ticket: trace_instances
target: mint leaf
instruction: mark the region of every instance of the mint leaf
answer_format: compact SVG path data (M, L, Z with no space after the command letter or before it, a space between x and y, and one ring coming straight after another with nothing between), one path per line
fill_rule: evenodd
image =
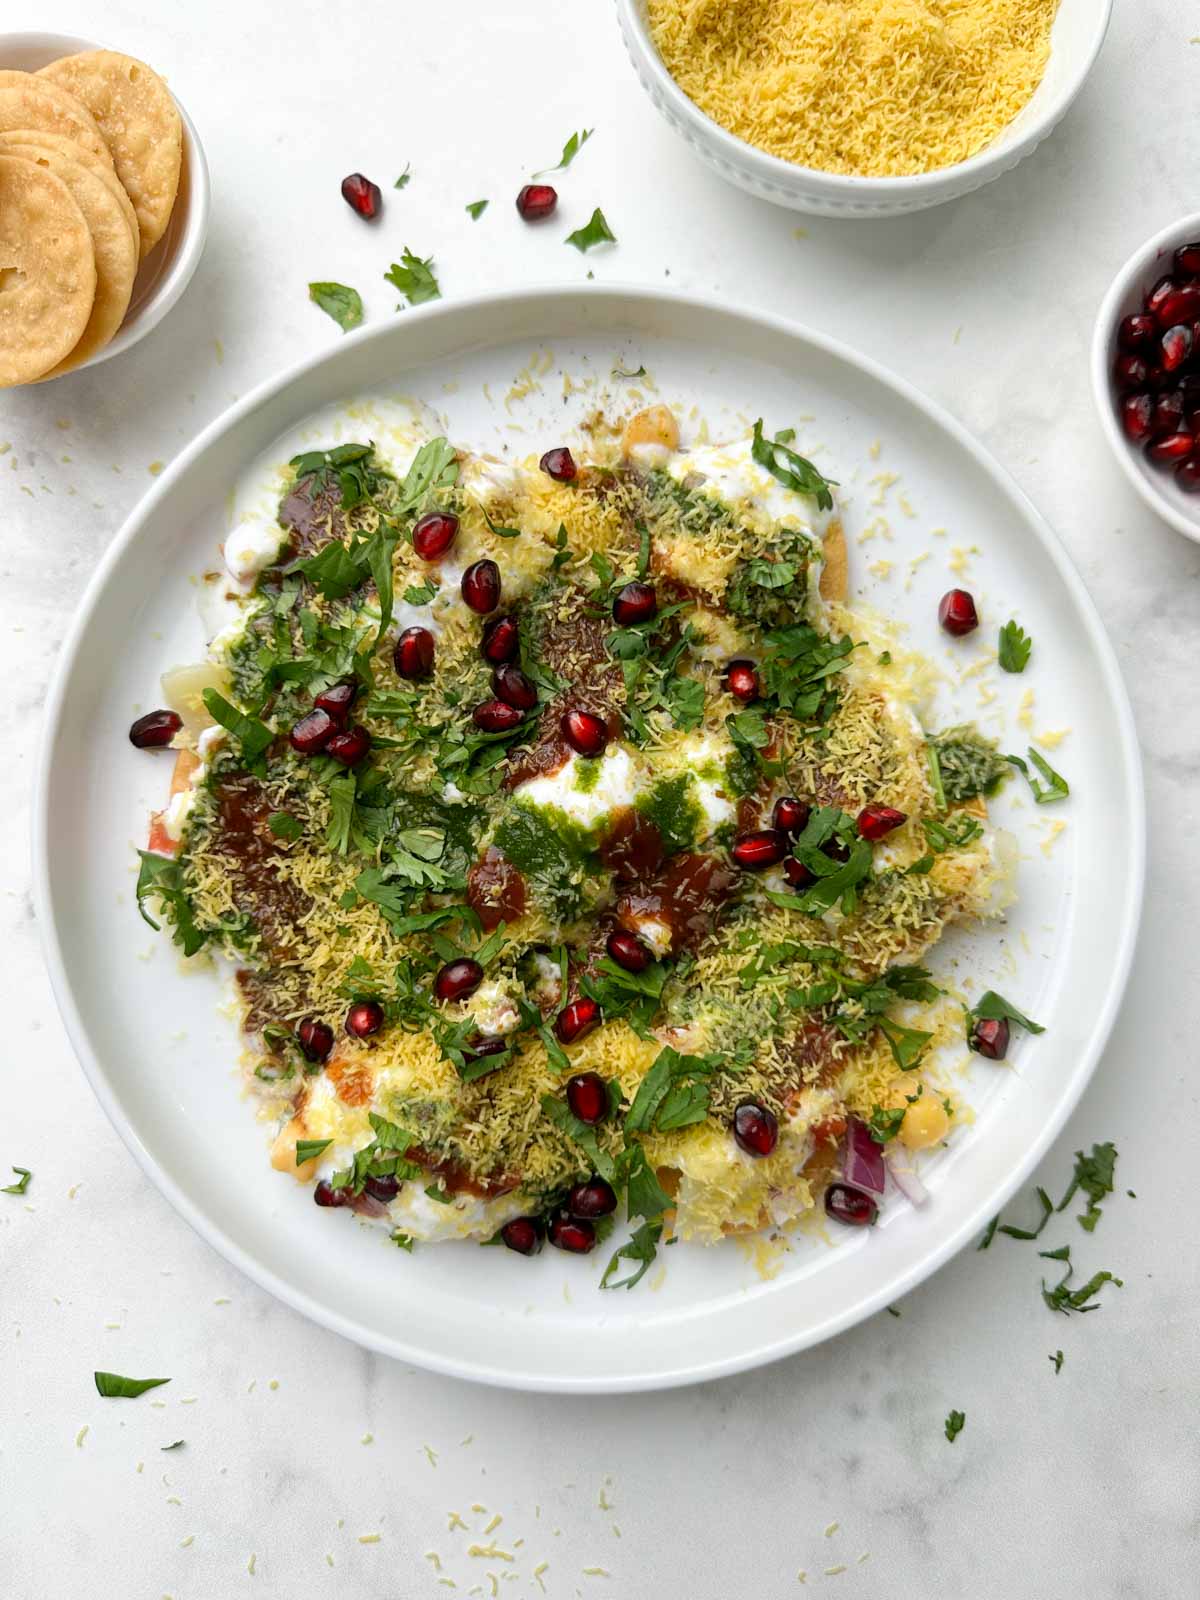
M587 224L567 236L565 242L573 246L582 253L587 251L597 245L607 242L616 242L616 237L612 232L601 210L597 206Z
M335 321L345 333L360 325L363 320L363 305L359 293L351 287L330 281L324 282L313 282L308 285L310 300Z

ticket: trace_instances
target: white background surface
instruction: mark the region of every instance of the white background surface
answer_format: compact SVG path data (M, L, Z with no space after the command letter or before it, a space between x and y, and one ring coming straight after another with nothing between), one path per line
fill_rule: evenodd
M13 19L102 37L164 70L198 123L214 173L214 230L196 281L168 321L133 353L91 374L0 397L0 598L8 713L1 775L5 1039L0 1160L36 1170L27 1198L0 1197L0 1585L20 1600L89 1589L142 1600L290 1593L364 1600L471 1592L538 1595L535 1566L550 1596L774 1599L807 1588L842 1596L1123 1596L1194 1592L1200 1492L1195 1431L1198 1279L1190 1195L1198 1150L1192 1004L1200 880L1195 791L1200 737L1191 677L1200 644L1200 551L1150 518L1107 456L1091 407L1085 358L1095 308L1112 273L1138 241L1195 205L1197 19L1163 0L1121 5L1097 72L1050 145L1001 182L955 205L896 222L837 223L786 215L729 189L680 149L640 96L602 0L522 7L361 5L352 15L309 3L140 8L109 1ZM192 1235L143 1179L96 1107L68 1050L42 970L28 894L28 791L45 686L69 613L97 557L162 462L241 391L340 334L305 298L310 277L359 285L373 321L392 316L395 296L379 275L405 244L436 257L444 294L548 280L665 281L795 316L870 352L949 405L996 453L1062 534L1106 618L1128 677L1146 755L1151 841L1147 918L1126 1006L1092 1088L1036 1180L1061 1194L1075 1148L1112 1137L1121 1149L1118 1190L1091 1238L1064 1217L1044 1237L1125 1278L1097 1315L1064 1321L1041 1305L1035 1247L999 1238L987 1254L966 1253L888 1315L777 1367L691 1391L584 1402L486 1392L366 1356L256 1292ZM529 231L514 217L510 196L576 127L595 125L597 134L562 183L561 223ZM339 178L358 168L385 188L385 218L369 231L337 197ZM94 1367L175 1380L135 1403L98 1400ZM621 244L583 259L559 242L600 203ZM951 1406L968 1414L955 1445L941 1431ZM486 195L493 207L474 225L461 207ZM492 1539L515 1560L467 1554ZM409 160L415 175L402 194L389 185ZM458 1588L442 1589L429 1550Z

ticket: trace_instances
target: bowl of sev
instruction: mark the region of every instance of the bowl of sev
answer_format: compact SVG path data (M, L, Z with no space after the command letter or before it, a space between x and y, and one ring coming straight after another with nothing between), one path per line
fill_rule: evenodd
M616 0L621 30L640 82L663 117L699 156L726 178L754 195L793 209L837 217L885 216L923 209L969 193L1014 167L1052 131L1078 94L1103 44L1113 0Z

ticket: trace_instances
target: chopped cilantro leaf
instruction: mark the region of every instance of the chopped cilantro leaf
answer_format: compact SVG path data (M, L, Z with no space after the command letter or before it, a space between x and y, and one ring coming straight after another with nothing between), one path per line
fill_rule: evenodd
M655 1258L663 1229L662 1222L644 1221L637 1228L630 1239L616 1251L607 1264L599 1285L602 1289L615 1288L632 1289L643 1277ZM624 1278L613 1279L623 1259L637 1264L636 1269Z
M1 1187L0 1192L8 1194L23 1195L29 1186L32 1176L31 1170L17 1166L13 1166L12 1170L17 1176L17 1182Z
M597 206L587 224L567 236L565 242L572 245L581 252L585 252L597 245L607 242L616 242L616 237L612 232L601 210Z
M415 306L442 297L437 279L432 270L432 256L423 260L417 256L406 246L402 252L401 261L393 264L384 274L385 280L394 285L411 305Z
M1007 1224L1000 1226L999 1231L1012 1238L1027 1241L1036 1240L1044 1229L1054 1209L1045 1189L1039 1187L1035 1190L1042 1208L1042 1217L1034 1229L1030 1230Z
M953 1443L965 1425L966 1417L964 1412L952 1409L946 1418L944 1426L946 1439Z
M148 924L157 931L160 926L145 909L146 899L153 895L171 918L174 941L181 946L184 956L189 957L201 949L210 935L198 927L190 900L183 886L182 868L174 858L140 850L139 855L141 863L135 891L139 913Z
M559 162L553 166L540 170L531 175L534 179L553 171L564 170L570 166L579 151L592 135L595 129L584 129L577 132L573 132L565 143L562 152Z
M1062 1350L1058 1348L1053 1355L1048 1356L1048 1360L1053 1364L1056 1376L1061 1370L1064 1359L1064 1355Z
M1032 647L1032 641L1015 620L1011 620L999 630L999 649L998 653L999 665L1004 671L1015 674L1023 672L1028 662Z
M331 1138L322 1140L298 1140L296 1146L295 1166L299 1167L308 1161L319 1157L329 1146L333 1142Z
M1027 747L1028 758L1038 770L1045 782L1041 782L1032 775L1026 762L1020 757L1010 754L1004 758L1019 770L1026 779L1036 804L1049 804L1068 797L1071 792L1067 780L1057 773L1035 749Z
M572 1140L587 1155L594 1171L611 1183L616 1179L616 1167L613 1157L599 1144L596 1130L576 1117L570 1110L565 1101L553 1095L546 1094L541 1098L541 1107L544 1115Z
M968 1014L968 1019L1007 1020L1015 1023L1027 1031L1038 1035L1045 1031L1044 1027L1025 1016L1001 995L988 989Z
M764 436L762 418L754 423L751 451L754 460L767 469L775 479L786 487L815 498L819 510L833 510L833 501L829 486L835 480L826 480L813 464L790 448L780 434L770 441Z
M887 1041L897 1065L903 1071L913 1070L918 1066L928 1044L933 1036L930 1032L907 1027L887 1017L879 1017L876 1025Z
M1077 1217L1085 1231L1093 1232L1101 1216L1100 1202L1113 1191L1114 1168L1118 1153L1114 1143L1093 1144L1090 1156L1081 1151L1075 1152L1075 1169L1069 1188L1056 1209L1062 1212L1078 1190L1082 1189L1088 1198L1087 1210Z
M1073 1312L1085 1313L1101 1308L1095 1298L1104 1284L1110 1283L1123 1288L1123 1281L1107 1270L1098 1271L1087 1283L1074 1290L1068 1288L1074 1269L1070 1259L1070 1246L1063 1246L1054 1251L1040 1252L1044 1258L1066 1262L1066 1273L1057 1284L1048 1288L1043 1278L1041 1288L1042 1298L1049 1309L1067 1315Z
M335 321L345 333L360 325L363 320L363 305L359 293L351 287L330 281L309 283L308 287L310 300Z
M96 1371L94 1375L95 1386L99 1395L110 1398L129 1398L138 1397L149 1389L169 1383L172 1379L164 1378L136 1379L108 1372Z
M407 186L411 179L411 165L409 162L400 176L395 180L394 187L397 190L402 190Z
M229 732L238 745L244 758L248 761L253 761L267 749L275 737L274 731L257 718L240 711L214 689L210 687L203 690L203 701L213 719Z
M482 199L467 204L465 208L467 212L473 220L478 220L486 209L489 203L488 199Z
M642 364L636 371L628 371L615 366L612 371L612 379L619 381L631 381L647 377L647 368Z
M989 1248L996 1233L1000 1218L999 1212L990 1221L976 1248L978 1252Z
M303 827L299 820L288 812L283 810L272 812L267 819L270 832L276 837L289 841L293 841L301 837L303 833Z

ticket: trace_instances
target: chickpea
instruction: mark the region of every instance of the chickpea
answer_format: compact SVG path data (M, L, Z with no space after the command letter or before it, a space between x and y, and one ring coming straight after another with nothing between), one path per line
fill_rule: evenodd
M655 405L637 413L627 421L622 437L622 455L628 460L634 446L653 444L673 452L679 448L679 432L676 420L669 408L663 405Z
M902 1144L909 1150L919 1150L929 1148L944 1139L949 1129L950 1118L942 1102L932 1095L924 1094L907 1108L899 1133Z

